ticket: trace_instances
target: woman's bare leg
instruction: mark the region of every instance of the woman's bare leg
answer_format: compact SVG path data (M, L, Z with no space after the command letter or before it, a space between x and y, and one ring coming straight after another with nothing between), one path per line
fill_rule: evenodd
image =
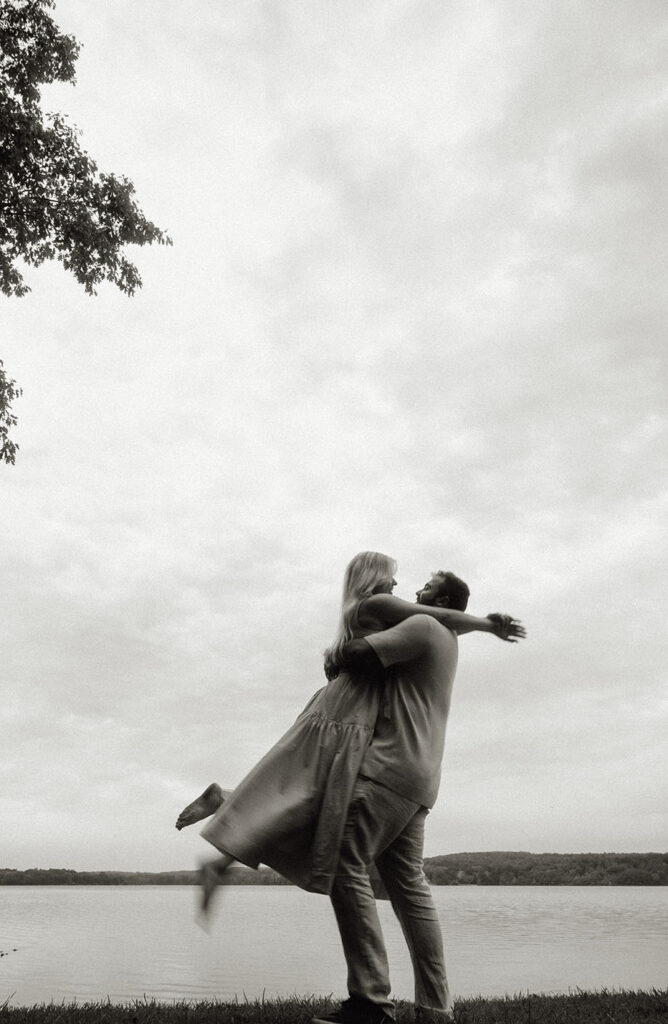
M204 790L202 794L184 808L179 815L174 826L179 830L211 815L219 808L231 791L222 789L217 783L213 783Z

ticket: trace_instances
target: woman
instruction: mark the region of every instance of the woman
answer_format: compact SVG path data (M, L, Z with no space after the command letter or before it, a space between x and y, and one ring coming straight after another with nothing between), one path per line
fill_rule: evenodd
M314 695L293 725L229 796L213 785L179 815L177 829L205 817L221 804L201 834L223 854L201 868L202 911L206 913L213 893L228 866L235 860L255 868L262 862L309 892L330 892L348 806L361 762L372 736L383 695L382 672L375 677L366 672L363 678L341 668L343 647L347 642L384 629L414 614L429 614L457 632L467 632L481 622L459 610L408 603L391 597L395 581L396 561L378 552L362 552L353 558L345 571L341 615L337 636L324 655L328 683Z

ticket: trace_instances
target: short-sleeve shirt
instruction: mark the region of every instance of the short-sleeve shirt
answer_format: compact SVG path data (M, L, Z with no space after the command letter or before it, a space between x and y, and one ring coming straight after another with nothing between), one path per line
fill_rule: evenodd
M379 716L372 740L360 767L360 774L373 779L395 792L428 807L433 807L439 789L447 720L457 663L458 647L456 634L427 615L417 614L391 628L365 637L387 670L385 710Z

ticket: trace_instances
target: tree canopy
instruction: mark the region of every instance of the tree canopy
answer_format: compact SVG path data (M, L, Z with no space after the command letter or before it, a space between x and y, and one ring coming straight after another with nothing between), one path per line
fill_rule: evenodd
M0 290L7 296L23 296L29 291L19 267L23 263L37 267L46 260L59 259L92 296L101 282L109 281L130 296L142 285L137 267L125 256L126 245L172 244L166 233L146 219L134 200L134 186L129 179L98 171L96 163L80 148L78 129L69 125L63 115L42 110L40 86L57 81L75 83L75 64L81 47L75 39L59 30L49 13L55 0L0 0ZM9 444L6 431L14 423L8 404L19 392L0 368L0 438L0 459L13 463L16 446Z

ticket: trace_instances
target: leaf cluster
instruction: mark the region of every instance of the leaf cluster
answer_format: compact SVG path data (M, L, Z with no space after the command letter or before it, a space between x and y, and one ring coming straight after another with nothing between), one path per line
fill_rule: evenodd
M0 0L0 288L5 295L22 296L29 290L17 266L20 260L34 266L57 257L91 295L102 281L110 281L130 296L142 285L138 270L122 251L127 244L172 243L167 234L145 218L134 199L134 185L126 178L99 172L96 163L80 148L80 132L60 114L44 112L40 104L40 86L54 81L75 82L75 64L81 47L74 38L59 31L49 13L54 0Z
M0 460L8 464L15 464L15 458L19 445L10 439L9 434L10 428L16 425L17 419L11 409L11 403L22 394L21 389L17 387L15 380L8 378L4 370L2 360L0 360Z

